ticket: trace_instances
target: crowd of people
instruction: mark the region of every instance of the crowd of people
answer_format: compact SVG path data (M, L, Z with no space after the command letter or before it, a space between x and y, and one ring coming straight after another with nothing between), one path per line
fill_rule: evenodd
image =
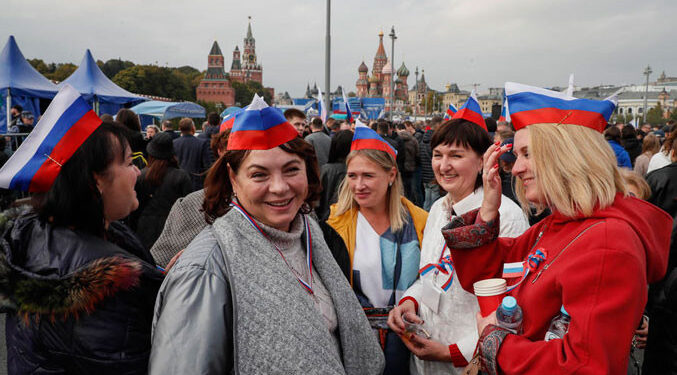
M40 145L32 133L0 170L0 182L30 194L32 206L5 226L0 255L0 304L7 316L8 373L128 374L316 373L329 374L532 374L551 373L610 374L639 373L635 352L644 349L644 374L677 373L677 275L675 258L677 237L677 126L608 124L608 102L590 100L547 115L542 111L498 122L463 109L452 116L416 122L321 120L293 108L281 113L257 97L225 127L217 113L210 113L197 136L193 119L180 119L177 133L169 121L142 129L137 115L124 108L114 117L84 114L70 125L70 152L58 148L64 134L48 133ZM505 278L525 317L517 333L502 327L495 314L482 315L472 284L488 278ZM543 340L550 323L564 307L572 319L567 333L557 340ZM508 95L509 106L526 112L533 103ZM576 108L601 108L599 116L570 116ZM17 107L17 126L34 126ZM504 273L507 264L521 264L519 276ZM44 165L29 174L30 165Z

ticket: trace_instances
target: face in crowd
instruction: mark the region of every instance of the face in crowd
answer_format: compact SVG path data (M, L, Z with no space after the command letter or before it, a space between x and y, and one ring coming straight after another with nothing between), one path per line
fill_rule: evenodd
M482 156L477 154L473 149L457 144L439 144L433 149L432 156L432 168L437 181L441 187L451 195L455 202L457 202L470 194L474 191L476 181L478 176L482 170Z
M251 215L264 224L283 231L288 231L291 223L303 204L305 199L308 195L308 181L305 162L300 156L286 152L279 147L268 150L251 150L236 173L229 169L229 176L235 196L240 203Z
M512 174L523 182L525 194L525 198L530 202L540 204L545 204L545 197L539 186L534 166L532 162L529 150L531 146L530 145L529 129L527 127L515 132L513 151L517 158L512 169Z
M97 187L99 189L103 202L104 214L104 218L107 223L125 218L132 212L137 209L139 204L134 187L136 183L137 178L140 174L139 169L132 163L132 153L131 148L127 145L124 151L124 155L117 155L108 167L103 173L94 175Z
M302 137L305 129L306 123L305 119L304 119L300 117L291 117L288 121L296 130L299 136Z
M348 163L346 175L347 182L357 204L362 208L375 208L386 207L386 199L389 187L396 181L397 171L394 166L390 170L386 170L366 156L358 154L352 157Z

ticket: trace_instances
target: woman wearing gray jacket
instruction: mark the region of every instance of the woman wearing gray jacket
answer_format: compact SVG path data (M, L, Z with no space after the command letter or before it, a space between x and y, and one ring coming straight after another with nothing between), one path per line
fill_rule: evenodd
M311 146L297 136L295 131L276 110L255 99L245 114L236 118L228 144L228 151L209 172L204 205L206 219L211 223L191 243L168 274L158 295L154 320L150 369L151 374L178 374L269 373L380 374L384 364L382 353L357 300L326 245L319 225L307 216L310 202L316 200L320 189L317 165Z

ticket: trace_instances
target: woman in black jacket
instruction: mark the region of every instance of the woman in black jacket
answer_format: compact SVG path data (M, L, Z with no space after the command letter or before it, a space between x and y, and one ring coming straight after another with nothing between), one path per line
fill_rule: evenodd
M162 231L166 220L172 207L176 200L192 192L193 186L190 177L187 172L179 168L178 161L173 150L173 139L169 134L160 133L151 140L147 147L149 165L142 170L136 184L136 190L140 205L139 209L132 216L137 218L133 221L133 228L146 249L150 250Z
M155 298L163 278L149 253L127 227L118 222L139 206L133 189L140 170L132 163L132 152L120 128L112 124L100 124L66 162L58 163L61 171L46 192L34 196L34 211L18 219L1 240L0 269L0 306L8 313L6 322L7 364L10 374L42 373L61 374L146 374L150 347L151 323Z

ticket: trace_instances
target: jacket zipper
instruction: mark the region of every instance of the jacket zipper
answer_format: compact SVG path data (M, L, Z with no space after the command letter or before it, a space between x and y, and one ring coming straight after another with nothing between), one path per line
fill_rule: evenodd
M558 259L560 255L566 251L571 244L583 235L589 230L595 226L602 223L602 221L595 223L586 228L581 232L564 247L556 256L539 271L531 282L533 285L537 281L541 274L546 270ZM540 233L538 238L540 240ZM535 248L535 243L534 246Z

